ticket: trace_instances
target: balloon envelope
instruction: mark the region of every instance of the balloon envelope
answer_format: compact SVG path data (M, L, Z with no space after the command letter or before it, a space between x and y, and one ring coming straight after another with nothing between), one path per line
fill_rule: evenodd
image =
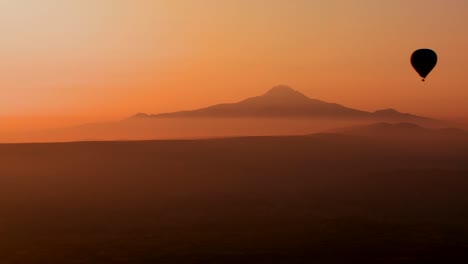
M437 55L433 50L427 49L421 49L414 52L411 58L411 62L414 68L423 79L424 82L424 80L434 68L436 66L438 59Z

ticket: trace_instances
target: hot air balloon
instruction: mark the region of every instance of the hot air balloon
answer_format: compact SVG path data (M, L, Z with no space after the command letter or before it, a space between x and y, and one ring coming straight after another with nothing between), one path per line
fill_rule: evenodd
M423 79L424 82L426 78L436 65L438 60L437 54L432 50L428 49L419 49L412 54L411 61L412 65L414 68Z

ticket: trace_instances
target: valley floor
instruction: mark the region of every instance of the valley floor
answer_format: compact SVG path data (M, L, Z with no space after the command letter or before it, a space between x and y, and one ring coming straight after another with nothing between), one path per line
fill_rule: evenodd
M468 144L464 142L412 142L388 141L359 137L323 134L303 137L260 137L202 140L62 143L58 144L0 144L0 263L43 264L76 263L468 263Z

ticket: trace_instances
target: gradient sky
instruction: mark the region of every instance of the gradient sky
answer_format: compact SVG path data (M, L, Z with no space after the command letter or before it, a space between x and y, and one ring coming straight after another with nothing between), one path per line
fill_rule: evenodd
M468 117L468 36L466 29L468 22L468 2L464 0L398 0L386 1L362 0L97 0L0 0L0 114L3 118L25 116L48 116L62 120L67 116L80 116L91 121L125 117L137 112L153 113L195 108L221 102L231 102L262 93L276 84L288 84L312 97L365 110L374 110L391 107L406 112L439 117ZM440 63L425 84L409 65L410 53L419 48L432 48L439 53Z

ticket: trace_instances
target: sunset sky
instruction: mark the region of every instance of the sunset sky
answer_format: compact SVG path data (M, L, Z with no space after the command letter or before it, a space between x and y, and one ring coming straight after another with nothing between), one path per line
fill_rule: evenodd
M0 118L11 120L37 116L60 123L70 119L79 122L120 119L138 112L153 113L195 108L222 102L232 102L263 93L275 84L287 84L311 97L369 111L391 107L401 111L437 117L468 117L468 33L468 0L397 0L387 1L363 0L111 0L0 0ZM439 64L425 84L409 64L410 54L418 48L433 48L439 55Z

